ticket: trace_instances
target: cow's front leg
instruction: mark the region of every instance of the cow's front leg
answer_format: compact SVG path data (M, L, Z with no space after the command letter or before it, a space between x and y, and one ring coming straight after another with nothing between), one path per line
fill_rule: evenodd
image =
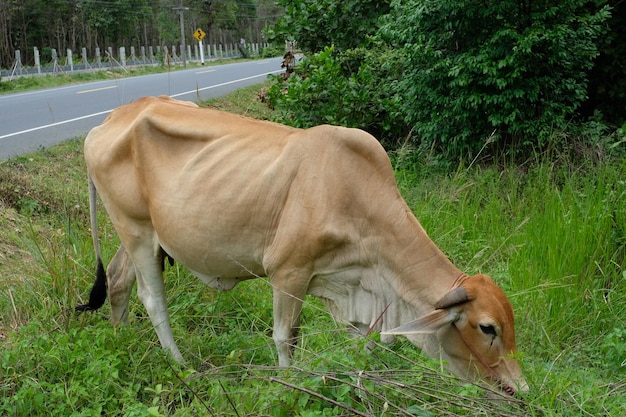
M159 253L151 248L139 248L131 254L135 265L135 269L138 287L138 295L145 307L159 339L161 346L170 352L174 360L180 363L184 362L183 358L174 340L170 325L162 273L162 259Z
M293 351L295 347L298 333L303 300L307 291L300 288L295 289L283 288L275 285L273 291L273 309L274 319L273 338L278 352L279 366L284 367L288 367L291 362Z

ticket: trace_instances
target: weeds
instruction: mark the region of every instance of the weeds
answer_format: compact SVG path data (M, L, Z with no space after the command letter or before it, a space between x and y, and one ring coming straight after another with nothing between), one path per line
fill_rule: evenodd
M93 256L87 218L87 189L80 143L79 139L39 153L0 164L0 415L117 415L122 416L253 415L286 416L368 415L621 416L626 398L626 232L626 163L619 159L592 166L560 164L539 161L531 165L486 166L478 164L449 173L435 170L430 162L419 163L414 159L395 160L401 191L431 237L467 273L488 272L503 287L514 305L520 362L532 390L522 398L511 399L446 374L438 361L426 358L404 339L390 346L379 344L376 336L353 339L337 326L316 299L306 299L302 320L302 333L292 369L275 368L276 355L271 335L271 288L264 278L241 283L231 292L221 293L211 290L177 264L167 269L165 278L174 335L191 368L173 365L160 348L153 328L136 296L131 299L129 325L113 329L107 321L108 306L95 314L75 315L73 308L87 293L92 281ZM246 89L234 102L211 102L215 106L255 114L254 89ZM99 210L104 258L110 259L118 241L103 210Z

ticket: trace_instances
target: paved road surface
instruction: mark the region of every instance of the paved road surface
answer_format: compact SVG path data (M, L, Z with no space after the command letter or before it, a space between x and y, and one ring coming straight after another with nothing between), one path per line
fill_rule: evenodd
M195 101L221 96L242 87L263 82L268 74L281 72L280 66L281 58L206 67L173 72L89 83L23 93L0 96L0 161L15 156L47 147L71 138L85 134L92 128L101 123L109 112L119 106L133 101L140 97L150 95L166 95L185 100Z

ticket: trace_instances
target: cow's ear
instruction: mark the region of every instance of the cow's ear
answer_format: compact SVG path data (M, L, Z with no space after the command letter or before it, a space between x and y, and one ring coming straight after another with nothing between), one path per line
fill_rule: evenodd
M468 293L465 287L460 286L450 291L441 298L435 305L435 309L447 309L456 305L464 303L470 300Z
M384 334L399 335L422 334L428 334L436 332L442 327L457 320L457 313L449 310L437 309L430 313L396 328L381 333Z

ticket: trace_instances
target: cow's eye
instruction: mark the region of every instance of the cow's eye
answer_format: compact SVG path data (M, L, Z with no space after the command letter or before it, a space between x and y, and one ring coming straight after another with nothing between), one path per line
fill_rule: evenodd
M497 335L496 332L495 327L491 325L482 325L481 323L480 328L481 330L484 334L489 335L495 336Z

